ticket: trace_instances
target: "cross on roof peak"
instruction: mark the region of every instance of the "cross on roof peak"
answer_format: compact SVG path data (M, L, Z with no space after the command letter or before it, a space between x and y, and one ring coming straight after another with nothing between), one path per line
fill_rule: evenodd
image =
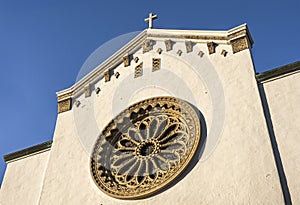
M144 20L149 23L149 29L152 29L153 27L153 20L158 18L158 16L156 15L151 14L153 13L149 13L149 17Z

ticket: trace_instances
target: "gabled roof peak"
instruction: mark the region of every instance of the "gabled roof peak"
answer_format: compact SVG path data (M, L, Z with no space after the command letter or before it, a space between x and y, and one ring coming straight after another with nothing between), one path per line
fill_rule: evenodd
M214 43L221 44L231 44L232 46L233 53L236 53L242 50L252 47L253 41L246 24L241 25L236 27L229 30L219 30L215 31L209 30L185 30L163 29L146 29L138 34L130 41L108 58L77 82L71 87L67 89L57 92L58 101L60 102L73 97L81 93L85 86L93 83L101 78L103 78L107 70L111 70L115 68L122 63L125 55L130 55L134 53L138 50L142 48L146 41L146 39L159 40L165 41L170 39L178 41L192 41L195 43L199 43L210 44ZM71 106L70 102L67 106Z

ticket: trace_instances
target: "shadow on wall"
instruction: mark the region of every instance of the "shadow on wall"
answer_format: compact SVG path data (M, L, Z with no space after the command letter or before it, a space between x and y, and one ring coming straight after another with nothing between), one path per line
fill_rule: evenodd
M286 205L292 204L290 193L285 174L284 169L281 158L274 130L271 116L265 91L263 84L259 84L258 87L262 104L265 118L268 129L268 131L272 147L272 149L275 161L278 174L285 203Z
M199 109L195 106L189 103L189 105L193 107L197 113L198 115L201 127L201 133L200 142L198 147L192 159L189 164L181 174L174 180L168 185L164 188L153 194L152 197L161 193L167 190L179 182L189 174L190 172L196 165L201 158L202 155L205 149L206 142L207 136L207 128L204 116L203 115Z

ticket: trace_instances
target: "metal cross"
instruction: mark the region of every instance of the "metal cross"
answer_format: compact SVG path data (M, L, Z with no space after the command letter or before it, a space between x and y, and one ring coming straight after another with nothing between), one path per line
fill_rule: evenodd
M158 18L158 16L156 15L151 14L153 13L149 13L149 17L144 20L149 23L149 29L153 28L153 20Z

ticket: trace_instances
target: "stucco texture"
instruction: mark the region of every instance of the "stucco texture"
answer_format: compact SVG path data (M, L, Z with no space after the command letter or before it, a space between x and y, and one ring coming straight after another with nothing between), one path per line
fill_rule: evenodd
M275 135L282 162L291 196L292 202L295 204L300 204L300 139L299 135L300 131L300 108L299 104L300 100L300 72L294 74L280 78L270 82L264 83L264 87L269 107Z
M1 205L24 204L38 204L43 184L45 172L48 162L49 155L50 151L39 153L25 158L16 160L17 161L8 162L2 186L1 191L1 197L0 199Z

